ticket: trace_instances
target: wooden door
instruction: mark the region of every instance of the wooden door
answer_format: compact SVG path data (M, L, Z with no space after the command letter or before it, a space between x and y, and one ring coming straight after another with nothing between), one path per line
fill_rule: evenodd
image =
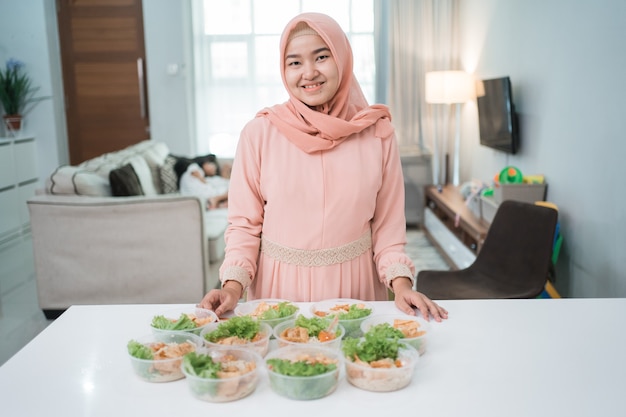
M70 160L70 164L76 164L104 153L121 149L149 138L149 122L145 70L145 53L142 8L141 0L57 0L57 11L62 61Z

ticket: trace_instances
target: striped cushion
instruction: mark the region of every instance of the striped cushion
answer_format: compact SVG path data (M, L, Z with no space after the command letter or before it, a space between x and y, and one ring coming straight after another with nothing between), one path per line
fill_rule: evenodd
M162 193L165 194L174 193L178 191L178 179L174 167L178 159L172 155L168 155L159 169L159 173L161 184Z

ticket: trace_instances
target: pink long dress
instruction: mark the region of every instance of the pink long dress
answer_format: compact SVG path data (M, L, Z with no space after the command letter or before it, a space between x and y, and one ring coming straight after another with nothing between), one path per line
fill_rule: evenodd
M364 300L388 300L387 288L391 279L402 276L414 279L415 267L404 251L406 240L406 226L404 210L404 185L395 135L385 139L375 137L373 126L351 136L332 149L310 153L304 152L291 142L266 118L258 117L249 122L242 132L231 175L228 212L229 226L226 232L226 257L220 269L220 280L238 280L247 290L248 299L277 298L295 301L315 301L332 298L352 298Z

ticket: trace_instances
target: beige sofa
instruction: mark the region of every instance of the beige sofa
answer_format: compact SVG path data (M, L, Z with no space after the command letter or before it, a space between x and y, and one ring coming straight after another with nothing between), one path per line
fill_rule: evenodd
M227 225L226 209L205 210L206 202L195 196L184 196L172 189L166 195L162 178L171 176L171 155L163 143L145 141L119 152L103 155L76 166L61 166L47 178L45 190L28 200L32 235L39 306L49 318L54 317L72 305L80 304L173 303L197 303L209 289L217 287L219 283L218 272L224 253L223 234ZM139 182L142 195L126 196L114 196L110 180L112 171L126 169L133 167L130 174Z

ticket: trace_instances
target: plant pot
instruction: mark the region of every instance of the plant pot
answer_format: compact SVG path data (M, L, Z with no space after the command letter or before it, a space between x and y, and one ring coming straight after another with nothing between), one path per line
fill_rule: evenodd
M19 131L21 130L22 124L22 116L17 114L14 114L10 115L3 115L4 123L8 132Z

